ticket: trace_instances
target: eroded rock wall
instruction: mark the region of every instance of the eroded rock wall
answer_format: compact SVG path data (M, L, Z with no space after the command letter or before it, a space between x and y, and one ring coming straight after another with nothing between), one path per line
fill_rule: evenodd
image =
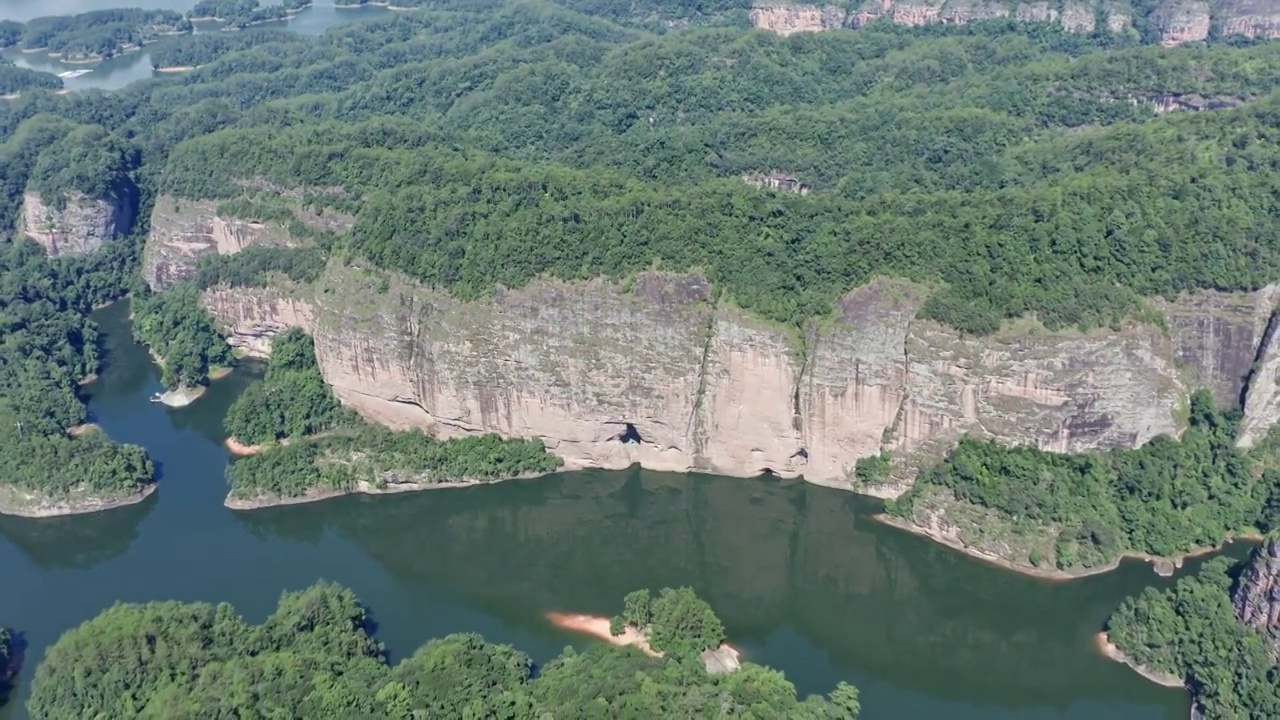
M97 199L78 194L71 194L58 206L33 192L24 193L20 228L22 233L42 246L49 256L83 255L95 252L114 236L129 233L133 220L132 197L122 191L107 198Z
M844 28L858 28L883 18L900 25L915 26L935 23L958 24L1011 16L1020 21L1058 23L1068 32L1093 33L1099 17L1103 19L1107 30L1112 33L1137 32L1127 4L1108 0L1069 0L1051 3L1038 0L1008 3L991 0L866 0L862 2L816 4L762 3L750 11L750 18L755 27L784 35ZM1150 16L1160 34L1160 42L1167 46L1207 39L1216 23L1223 34L1273 38L1280 37L1280 2L1273 0L1164 0Z
M143 253L143 277L153 290L162 290L194 276L200 257L210 253L233 254L251 246L291 247L297 244L285 228L279 225L219 217L216 201L178 199L164 194L156 200L151 220L151 231Z
M1241 576L1233 599L1237 617L1243 622L1259 630L1275 645L1280 649L1280 537L1274 536L1255 551L1250 564Z
M395 427L423 427L446 436L485 432L540 438L572 467L622 468L636 462L653 469L751 476L767 471L847 488L857 460L888 448L899 458L937 458L964 432L1059 452L1140 445L1160 433L1179 434L1190 390L1207 384L1222 401L1238 395L1258 340L1265 332L1272 291L1236 296L1197 294L1166 305L1168 329L1142 323L1115 330L1052 332L1025 323L985 338L971 338L916 316L928 292L905 281L880 280L852 291L841 302L839 315L800 332L761 321L717 299L701 277L653 273L639 276L625 288L602 280L585 283L539 281L517 290L500 289L488 301L464 302L392 275L332 265L312 289L257 290L214 288L203 297L238 346L265 353L270 335L296 323L312 332L323 373L341 399L370 419ZM1269 427L1276 419L1259 415L1256 425Z

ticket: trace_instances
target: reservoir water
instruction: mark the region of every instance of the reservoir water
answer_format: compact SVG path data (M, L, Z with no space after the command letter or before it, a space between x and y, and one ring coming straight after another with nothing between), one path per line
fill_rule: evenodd
M23 632L28 648L18 688L0 718L21 718L30 678L44 651L62 633L119 600L228 601L256 623L269 613L281 593L325 578L347 584L372 608L380 637L397 661L431 637L468 630L517 646L544 662L569 644L583 646L595 641L560 631L543 618L548 610L613 614L628 590L690 584L713 605L747 659L782 669L804 694L829 691L842 678L860 686L865 719L1183 719L1190 706L1185 692L1155 686L1096 654L1091 640L1117 602L1147 585L1168 585L1144 564L1130 563L1109 574L1063 583L1033 579L999 569L871 520L877 502L803 482L628 471L570 473L472 488L375 497L357 496L304 505L235 513L221 505L226 492L222 414L255 374L251 367L216 382L206 397L179 411L147 401L159 387L158 371L130 335L127 303L119 303L96 314L107 337L107 369L87 389L94 418L113 438L146 446L162 470L157 493L139 505L91 515L39 520L0 516L0 562L7 590L0 594L0 621Z
M150 55L146 50L121 55L103 62L90 65L66 64L41 52L27 53L11 48L4 51L0 56L22 67L57 74L68 71L90 68L92 72L79 77L63 79L64 86L71 90L103 89L116 90L134 81L161 75L153 71ZM114 7L133 7L164 9L185 12L193 7L199 0L121 0L105 3L100 0L3 0L0 4L0 20L28 21L41 16L74 14ZM289 20L264 24L260 27L283 28L306 35L319 35L332 26L343 23L374 20L391 16L394 12L384 7L336 8L333 0L315 0L314 4ZM197 31L216 32L216 26L197 25ZM264 0L263 5L274 4Z

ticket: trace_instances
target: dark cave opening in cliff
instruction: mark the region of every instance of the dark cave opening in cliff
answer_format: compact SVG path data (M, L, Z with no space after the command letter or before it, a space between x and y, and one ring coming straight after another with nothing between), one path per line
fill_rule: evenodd
M643 438L632 423L625 423L625 427L622 433L616 436L616 439L625 444L638 444L643 442Z
M769 467L765 467L761 469L760 474L763 477L776 477L777 473L773 469Z

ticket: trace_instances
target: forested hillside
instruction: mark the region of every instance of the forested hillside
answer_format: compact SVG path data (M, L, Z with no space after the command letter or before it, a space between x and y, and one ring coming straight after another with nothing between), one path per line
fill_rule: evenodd
M28 708L33 717L54 720L106 716L293 716L323 718L501 717L505 718L578 717L703 718L722 715L741 717L854 720L860 715L857 689L841 682L829 696L797 700L795 687L778 672L751 663L728 675L710 676L697 656L702 636L695 631L708 619L720 625L706 604L685 590L660 594L681 600L659 619L669 640L665 658L651 658L636 649L601 645L580 653L571 648L536 670L530 656L510 646L490 644L475 634L452 635L430 641L392 666L383 645L372 637L372 616L348 589L320 583L299 593L284 593L275 612L260 625L248 625L230 606L168 602L115 606L66 634L52 647L37 671Z

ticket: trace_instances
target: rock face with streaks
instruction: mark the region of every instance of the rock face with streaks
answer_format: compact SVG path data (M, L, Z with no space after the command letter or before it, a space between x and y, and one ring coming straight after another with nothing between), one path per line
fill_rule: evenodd
M1274 535L1256 550L1248 567L1241 576L1233 599L1237 617L1244 623L1260 631L1280 650L1280 536Z
M130 232L133 220L133 198L127 190L121 189L104 198L93 198L77 193L71 194L59 203L49 201L34 192L24 192L20 228L21 233L41 245L49 256L83 255L95 252L113 237Z
M762 2L749 12L754 27L785 35L845 28L859 28L883 18L900 25L915 26L934 23L959 24L1011 16L1022 22L1056 23L1068 32L1091 33L1101 18L1110 33L1138 33L1129 4L1105 0L1067 0L1058 4L1037 0L1008 3L995 0L866 0L859 2L832 2L825 4ZM1216 23L1222 34L1269 38L1280 38L1280 3L1276 0L1163 0L1148 16L1161 44L1168 46L1207 39Z
M212 253L233 254L251 246L289 247L297 244L282 225L227 218L219 215L215 201L178 199L165 195L157 199L152 215L150 235L143 254L143 271L145 280L153 290L162 290L194 276L201 256Z
M1190 296L1170 305L1170 330L1134 323L1119 331L1051 332L1015 325L988 338L973 338L916 317L928 292L906 281L877 280L844 296L837 316L801 332L760 321L717 299L703 277L652 273L638 276L627 289L603 280L572 283L544 280L520 289L499 289L491 299L467 303L396 276L332 264L313 288L210 289L203 299L237 344L264 353L269 335L295 323L312 332L323 374L343 401L370 419L395 427L423 427L446 436L487 432L541 439L571 467L624 467L636 463L653 469L751 476L767 471L847 488L857 460L887 449L904 458L923 453L935 458L965 432L1056 451L1137 446L1162 433L1178 434L1190 391L1204 383L1225 399L1238 392L1251 361L1263 300L1256 296Z

